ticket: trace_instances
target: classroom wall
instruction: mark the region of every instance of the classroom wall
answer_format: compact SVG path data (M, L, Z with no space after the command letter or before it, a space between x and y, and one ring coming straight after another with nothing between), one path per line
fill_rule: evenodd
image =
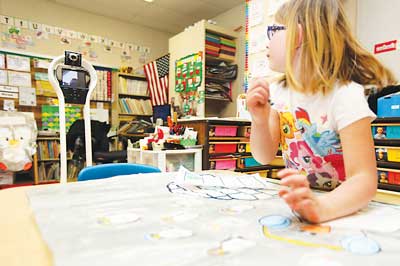
M369 0L364 0L360 1L357 1L358 14L357 25L358 38L366 49L372 53L374 50L374 44L381 43L393 40L398 40L397 46L397 50L376 55L378 59L393 71L398 80L400 80L400 63L399 35L400 15L399 17L400 4L400 0L387 0L383 1Z
M146 62L151 61L167 53L168 51L168 40L172 35L168 33L157 31L152 29L118 20L94 14L84 11L64 6L48 0L0 0L0 15L12 16L35 22L68 29L74 31L87 33L93 35L98 35L122 42L126 42L148 47L150 48L150 53L144 58ZM139 61L140 56L144 54L137 51L132 52L132 59L126 59L121 57L122 49L116 48L110 52L106 52L100 44L94 48L98 56L98 59L89 58L90 61L99 63L115 67L119 67L121 64L128 65L135 67L142 65ZM66 49L77 50L83 41L74 40L70 45L61 44L59 39L52 36L47 40L39 40L34 38L35 46L29 47L25 50L29 52L53 56L61 54ZM0 31L4 31L7 27L2 27ZM24 50L19 51L24 52Z
M357 36L358 32L357 31L357 22L358 12L357 10L358 0L345 0L344 3L344 8L351 27L353 33Z
M236 117L236 99L238 94L243 93L244 89L244 77L245 55L245 2L223 13L212 19L217 22L217 25L227 29L234 30L240 27L242 27L240 31L238 31L239 37L236 44L237 46L236 51L237 55L236 58L238 66L238 76L233 88L232 89L232 96L233 102L228 106L224 110L222 117Z

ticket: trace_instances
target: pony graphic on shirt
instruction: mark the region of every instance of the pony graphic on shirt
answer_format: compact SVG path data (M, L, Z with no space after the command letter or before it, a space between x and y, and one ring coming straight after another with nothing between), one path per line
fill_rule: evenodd
M295 120L291 113L289 112L282 112L284 113L279 113L280 119L280 129L281 141L280 141L282 148L285 152L288 148L286 141L286 140L295 138L295 131L297 131L295 124Z
M297 165L296 169L298 169L305 174L306 174L311 186L316 187L324 188L328 188L336 187L339 182L339 177L338 173L334 167L329 163L324 161L324 158L319 156L314 153L305 141L298 141L296 142L291 142L289 146L290 154L290 160L292 161L292 165Z
M289 112L280 112L281 142L283 157L285 160L286 167L297 169L308 177L311 186L329 189L335 188L342 181L345 179L345 173L341 146L338 134L334 131L326 130L318 133L318 127L316 123L312 123L309 115L307 111L301 108L295 108L294 116Z
M298 108L295 113L296 113L296 126L302 134L302 136L316 152L318 154L325 156L329 154L334 154L341 153L341 147L338 135L336 132L331 131L327 130L320 133L317 130L317 124L311 124L310 119L307 112L303 108Z

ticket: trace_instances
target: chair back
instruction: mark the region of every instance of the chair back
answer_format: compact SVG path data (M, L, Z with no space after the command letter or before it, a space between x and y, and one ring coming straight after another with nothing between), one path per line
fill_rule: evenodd
M84 168L80 172L78 176L78 181L82 181L98 179L108 178L120 175L125 175L145 173L160 173L161 171L157 168L153 166L140 164L124 163L112 163L108 164L102 164Z

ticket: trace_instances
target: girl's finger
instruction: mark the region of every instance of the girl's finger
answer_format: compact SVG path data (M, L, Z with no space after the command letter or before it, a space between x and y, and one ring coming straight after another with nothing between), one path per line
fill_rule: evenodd
M309 187L309 181L308 181L306 176L297 174L293 175L292 175L282 178L280 184L284 186L292 187L296 188L297 187Z
M312 193L310 189L305 187L301 187L293 190L287 193L282 196L286 202L291 203L296 203L301 201L305 199L311 198L313 197Z
M286 168L282 170L280 170L277 174L277 175L279 178L283 178L289 175L299 174L300 172L296 169Z

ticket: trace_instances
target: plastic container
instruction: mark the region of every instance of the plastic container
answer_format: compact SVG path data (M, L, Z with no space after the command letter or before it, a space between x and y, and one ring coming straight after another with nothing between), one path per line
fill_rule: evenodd
M388 161L393 162L400 162L400 147L395 147L397 148L387 148L387 155Z
M378 117L400 117L400 94L393 94L388 96L382 97L378 99L377 114Z
M237 159L235 158L228 158L230 159L225 159L211 160L210 163L210 169L221 170L232 170L236 169L236 165Z
M237 144L235 143L210 143L209 148L209 153L236 153L237 149Z
M216 137L229 136L233 136L231 137L237 136L237 132L238 126L215 126L215 135Z
M400 170L396 170L388 169L378 168L377 176L378 180L379 183L383 184L387 184L400 185Z

